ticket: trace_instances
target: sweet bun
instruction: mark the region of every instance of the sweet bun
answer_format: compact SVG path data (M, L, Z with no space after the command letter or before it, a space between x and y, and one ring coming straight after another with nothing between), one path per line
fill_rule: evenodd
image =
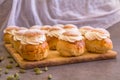
M33 29L35 30L30 30L25 32L23 36L23 39L21 41L21 46L20 48L21 52L21 56L24 58L22 59L29 60L41 60L47 57L49 48L47 43L46 40L45 34L41 31L39 30L37 30Z
M110 40L110 35L108 31L104 29L95 28L95 29L89 32L85 33L85 38L86 40L85 41L86 45L86 49L90 52L100 53L104 53L108 51L109 49L110 51L113 47L111 39Z
M83 38L80 34L79 32L71 31L67 32L64 32L59 38L59 40L57 44L57 50L60 54L62 56L68 57L79 56L83 54L85 50L85 43Z

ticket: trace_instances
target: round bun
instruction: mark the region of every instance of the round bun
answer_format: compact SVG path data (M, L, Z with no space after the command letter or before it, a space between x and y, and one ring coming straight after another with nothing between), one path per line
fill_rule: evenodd
M85 50L85 44L83 40L77 41L73 43L67 41L61 40L59 40L57 44L57 50L60 54L62 56L66 57L70 57L79 56L83 54Z
M61 55L64 56L78 56L83 54L85 50L85 43L83 39L83 38L79 32L73 31L67 31L69 32L64 32L60 37L60 39L57 44L57 48L56 46L58 53L59 51Z
M34 61L37 60L41 60L47 57L49 48L48 49L48 45L47 42L45 42L39 45L23 44L21 46L21 54L20 54L23 58L23 59L28 60L32 61L30 60Z

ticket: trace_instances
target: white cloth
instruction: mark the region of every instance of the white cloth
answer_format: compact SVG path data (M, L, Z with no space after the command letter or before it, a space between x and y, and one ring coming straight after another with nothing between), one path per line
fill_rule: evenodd
M71 23L76 25L79 27L83 26L88 25L95 27L100 27L107 28L116 23L120 21L120 0L1 0L0 3L1 7L0 5L0 18L2 18L4 14L5 15L5 19L4 21L0 20L2 24L1 23L1 28L0 30L3 30L6 26L11 25L15 25L20 26L29 27L33 25L43 25L66 24L71 24Z

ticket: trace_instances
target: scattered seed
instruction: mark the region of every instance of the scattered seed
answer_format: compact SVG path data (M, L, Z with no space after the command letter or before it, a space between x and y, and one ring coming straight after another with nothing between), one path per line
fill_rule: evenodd
M11 64L10 64L5 67L8 69L12 69L13 68Z
M37 75L38 75L42 73L44 73L40 70L39 70L34 73Z
M15 73L14 76L15 80L19 80L20 78L18 73Z
M39 70L41 69L37 67L35 69L34 67L34 72L38 71Z
M14 75L9 75L8 77L7 75L7 80L16 80L14 77Z
M20 69L19 72L20 73L24 73L27 72L23 69Z
M15 66L18 67L20 66L16 63Z
M52 79L52 75L50 73L48 76L48 80L51 80Z

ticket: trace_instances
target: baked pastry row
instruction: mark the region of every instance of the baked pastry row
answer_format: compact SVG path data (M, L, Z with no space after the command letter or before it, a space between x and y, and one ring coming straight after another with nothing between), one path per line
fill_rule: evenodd
M112 41L111 41L109 32L107 30L100 28L93 28L89 26L82 27L78 29L77 26L76 26L72 24L62 25L58 24L60 25L49 26L51 25L41 26L43 27L36 25L38 26L32 26L32 27L28 29L23 27L11 26L7 27L4 31L4 35L3 39L5 43L10 44L12 44L13 48L24 58L22 59L31 60L41 60L47 57L48 55L49 49L52 50L57 50L60 54L61 56L68 57L79 56L85 53L85 51L91 52L94 53L104 53L113 48Z

